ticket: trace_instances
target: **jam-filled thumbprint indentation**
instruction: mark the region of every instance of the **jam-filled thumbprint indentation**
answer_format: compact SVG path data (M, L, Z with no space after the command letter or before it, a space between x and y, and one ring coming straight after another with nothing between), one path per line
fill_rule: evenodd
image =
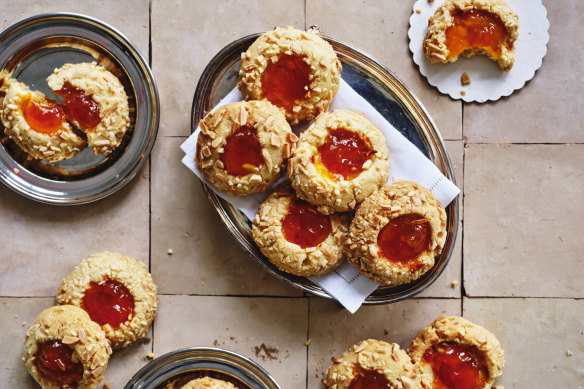
M469 345L465 345L452 342L444 342L427 349L424 353L423 360L431 365L434 375L433 389L479 389L483 388L488 380L488 372L485 360L483 356L476 347Z
M109 324L115 329L130 319L134 312L134 308L135 304L133 295L123 284L116 280L107 278L100 282L91 282L84 295L81 306L89 315L91 319L101 325Z
M230 175L237 176L243 176L252 173L257 172L263 164L262 150L257 133L257 129L251 126L246 125L241 127L227 138L224 148L224 152L221 156L221 161L223 162L225 169Z
M382 374L375 370L371 370L359 369L355 378L351 382L348 389L385 389L391 387L391 386L386 377Z
M296 55L280 54L276 62L269 60L266 68L261 77L262 93L262 97L267 99L276 106L283 108L290 114L298 101L304 100L308 95L308 90L311 82L310 78L311 70L310 64L306 63L306 56L302 55Z
M66 117L63 108L54 102L48 99L44 100L34 99L29 96L22 100L21 107L23 116L30 128L37 132L50 135L57 131L60 127L61 128Z
M375 153L371 146L355 132L340 128L332 131L328 134L324 144L318 148L320 159L322 164L328 171L334 175L340 175L343 179L348 180L355 178L363 171L363 164Z
M420 215L416 214L407 214L390 220L388 224L382 228L378 235L377 242L382 256L391 261L405 265L425 251L429 249L431 241L431 227L427 219Z
M82 381L83 375L83 365L79 362L72 362L73 349L59 340L50 340L37 345L37 350L34 355L34 362L37 369L44 377L61 385L74 385Z
M282 222L283 233L285 238L288 242L296 244L303 248L314 247L323 242L329 235L332 229L330 217L322 214L313 206L307 203L296 201L291 203L287 214L284 218Z
M92 95L88 95L79 89L66 82L60 90L55 91L56 94L63 97L63 103L67 116L77 121L83 130L91 129L97 126L101 121L99 105L93 100Z

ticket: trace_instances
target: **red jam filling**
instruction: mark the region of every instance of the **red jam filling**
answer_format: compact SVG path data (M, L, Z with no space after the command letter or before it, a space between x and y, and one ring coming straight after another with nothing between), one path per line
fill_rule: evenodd
M61 106L50 100L41 100L33 99L29 96L24 99L21 104L21 108L23 116L30 128L37 132L50 135L58 130L62 125L65 120L65 113Z
M101 325L108 324L115 329L130 319L134 311L134 298L130 291L120 282L108 278L100 282L91 282L85 293L81 303L82 308L88 313L91 319Z
M261 152L261 146L258 139L257 130L251 126L246 125L240 128L228 137L224 148L224 152L221 156L221 161L223 162L225 170L231 175L236 176L243 176L252 173L257 172L263 164L263 158Z
M382 256L393 262L396 262L406 266L410 261L418 256L423 252L429 249L431 241L431 227L428 220L417 214L408 214L396 218L389 221L387 225L381 229L377 239L377 243Z
M505 26L498 16L492 13L482 10L472 9L468 11L457 10L452 11L453 25L447 28L446 33L446 45L449 51L448 60L456 57L468 48L483 48L497 59L501 54L501 48L507 41L507 35Z
M431 364L434 375L433 389L478 389L483 388L488 380L488 372L484 358L480 352L473 346L467 345L463 345L453 342L445 342L434 346L426 350L423 356L424 361Z
M93 100L92 95L87 95L81 90L66 82L61 89L54 92L63 98L63 103L67 116L77 121L83 130L90 129L96 127L101 121L99 105Z
M359 369L355 378L351 382L348 389L386 389L391 387L388 381L384 375L374 370L369 370Z
M268 60L268 64L261 77L262 93L262 97L267 99L276 106L284 108L287 112L291 113L293 108L297 101L303 100L307 97L310 81L311 67L305 62L306 56L294 55L280 55L277 62L274 63Z
M363 170L363 164L375 153L369 144L368 140L363 140L358 134L343 128L329 132L324 144L318 148L321 163L332 175L332 177L339 176L346 180L350 180L358 176Z
M314 247L324 241L331 232L332 228L331 224L330 217L322 214L313 206L304 202L296 201L291 204L287 214L282 221L283 234L287 241L298 245L303 248L310 247Z
M73 349L63 343L59 340L51 340L37 344L37 350L34 355L34 362L39 372L45 377L53 381L62 385L66 384L73 385L81 382L83 375L83 365L79 362L72 362Z

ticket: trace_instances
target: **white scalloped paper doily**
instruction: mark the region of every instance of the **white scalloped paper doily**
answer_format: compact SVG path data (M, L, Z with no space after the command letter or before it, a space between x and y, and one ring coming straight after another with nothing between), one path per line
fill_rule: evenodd
M505 0L517 14L519 19L519 35L515 45L515 61L512 69L508 72L501 71L496 63L483 55L474 56L469 58L461 57L456 62L447 64L439 63L431 64L422 51L423 40L426 33L429 19L444 0L436 0L432 2L425 0L419 0L414 4L408 34L410 41L409 47L413 55L413 60L419 67L421 74L425 76L430 84L438 88L441 93L450 95L454 99L461 99L467 102L484 102L488 100L497 100L503 96L508 96L516 90L521 89L527 81L533 78L535 71L541 67L543 58L547 52L549 22L547 18L547 11L540 0ZM471 83L463 86L460 81L463 71L469 75ZM460 94L463 89L466 95Z

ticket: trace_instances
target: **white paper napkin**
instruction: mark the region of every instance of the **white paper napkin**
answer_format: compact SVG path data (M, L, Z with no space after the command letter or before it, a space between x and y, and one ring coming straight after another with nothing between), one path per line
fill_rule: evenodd
M397 130L374 108L342 79L340 89L331 106L331 110L338 109L349 109L363 112L373 125L382 131L387 141L390 155L390 169L391 173L388 183L392 182L396 179L405 179L415 181L431 190L435 196L445 208L459 194L460 190L440 172L440 170ZM324 276L309 278L336 299L348 310L353 314L359 308L367 296L373 292L379 285L361 274L350 264L346 262L340 266ZM241 197L230 196L218 190L202 177L201 173L194 160L196 149L196 142L200 129L198 129L180 147L185 153L182 162L221 197L229 202L244 213L251 221L260 205L268 194L258 194ZM243 96L235 87L216 107L232 102L241 101Z

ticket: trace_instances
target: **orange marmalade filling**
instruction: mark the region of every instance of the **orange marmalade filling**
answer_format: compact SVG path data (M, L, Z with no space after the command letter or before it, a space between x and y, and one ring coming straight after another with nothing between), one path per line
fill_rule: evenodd
M34 99L29 95L21 101L21 105L20 107L25 120L32 130L44 134L51 135L61 128L66 117L63 108L55 102L48 99Z
M122 324L131 318L134 312L134 298L131 292L120 282L109 278L99 282L91 282L82 299L81 307L88 313L92 320L101 325L108 324L117 329Z
M496 58L500 58L502 45L509 45L505 25L498 16L487 11L474 9L467 11L457 9L452 11L453 25L447 28L446 33L446 45L449 52L447 60L455 58L467 49L476 48L482 48Z
M444 342L427 349L423 355L423 360L431 365L434 375L433 389L479 389L483 388L488 380L488 371L485 360L483 356L476 347L468 345L464 345L453 342Z
M83 379L83 367L81 363L72 361L73 350L68 346L64 344L59 340L50 340L37 345L37 350L34 355L34 362L37 369L43 376L56 383L60 384L60 386L67 384L74 387Z
M324 215L317 211L316 207L301 201L295 201L291 203L287 214L282 221L282 227L284 236L287 241L298 245L303 248L316 246L325 240L331 232L332 228L329 215Z
M390 387L390 385L388 381L384 375L374 370L366 370L360 368L356 373L356 377L352 380L348 388L351 389L386 389Z
M262 93L262 97L267 99L276 106L283 108L289 113L293 112L292 110L297 101L304 100L308 95L308 89L311 82L310 80L311 68L305 61L307 57L303 55L287 55L280 54L276 63L269 60L266 68L261 77Z
M320 163L315 164L320 173L326 177L334 181L347 180L351 180L357 177L363 170L363 165L375 152L370 145L368 139L362 139L359 135L352 131L341 128L329 132L324 144L317 149L320 156Z
M63 97L63 103L67 116L77 121L83 130L90 129L96 127L101 121L99 105L93 100L92 95L87 95L81 90L66 82L60 90L55 91L56 94Z
M431 227L427 219L420 215L416 214L407 214L391 220L386 226L382 228L378 235L377 242L381 255L390 261L403 265L408 265L408 262L419 256L420 254L429 249L431 241Z
M224 165L225 170L232 176L244 176L253 172L257 172L259 167L263 166L263 158L261 153L262 149L258 138L257 131L254 127L246 125L241 127L227 138L223 153L220 158Z

